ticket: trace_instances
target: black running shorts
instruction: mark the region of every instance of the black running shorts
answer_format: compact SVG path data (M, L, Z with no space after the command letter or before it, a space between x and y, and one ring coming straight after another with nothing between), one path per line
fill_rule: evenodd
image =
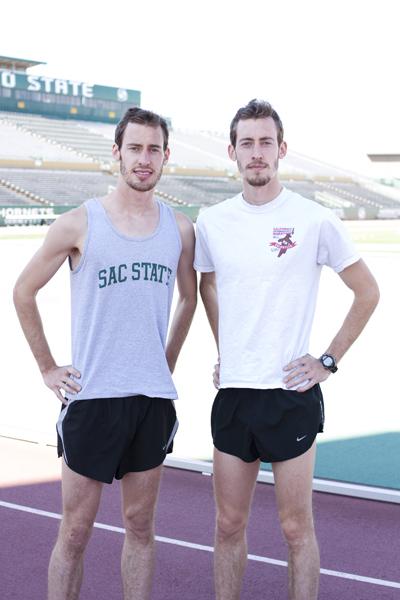
M114 477L120 480L126 473L149 470L156 467L164 461L166 454L172 452L173 440L178 424L173 401L163 398L151 398L141 395L128 397L81 400L70 400L67 406L63 406L57 423L58 445L58 456L63 455L66 463L73 471L90 478L107 483L112 483Z
M213 404L211 422L214 445L218 450L238 457L247 462L252 462L258 459L264 462L273 462L287 460L303 454L311 447L318 432L323 432L324 416L324 407L322 393L318 383L305 393L277 388L272 389L228 388L219 390Z

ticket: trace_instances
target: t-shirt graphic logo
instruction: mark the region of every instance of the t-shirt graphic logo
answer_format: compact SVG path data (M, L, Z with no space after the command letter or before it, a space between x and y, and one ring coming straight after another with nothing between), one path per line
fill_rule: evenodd
M294 228L289 228L277 227L273 229L273 235L274 241L270 242L271 252L278 252L278 257L283 255L290 249L296 247L296 242L291 238L294 234Z

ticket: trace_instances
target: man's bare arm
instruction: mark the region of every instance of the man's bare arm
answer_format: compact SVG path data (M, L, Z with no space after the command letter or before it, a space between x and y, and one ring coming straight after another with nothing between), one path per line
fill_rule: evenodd
M180 352L189 330L197 304L197 280L196 273L193 268L194 250L195 239L193 226L190 220L182 213L177 212L176 217L179 230L181 235L182 245L182 250L177 271L177 284L179 296L176 308L174 312L166 348L166 355L169 368L173 372Z
M208 320L216 342L217 347L219 350L218 325L218 303L216 281L215 272L201 273L200 286L200 293L206 312ZM220 362L218 356L218 362L214 365L213 380L214 385L218 390L220 382Z
M32 258L20 275L14 287L14 303L22 329L46 384L64 404L65 401L60 391L62 389L71 393L79 391L80 386L70 378L70 374L80 377L79 372L71 366L63 367L58 367L51 353L44 331L36 300L37 293L55 274L68 256L79 250L86 228L86 210L82 207L60 216L50 228L42 246Z
M218 348L218 305L215 272L206 272L201 274L200 285L200 294L204 305L208 320L214 336Z
M379 288L374 278L363 260L359 260L339 273L342 280L354 293L354 301L340 329L328 347L325 352L333 355L338 362L344 355L361 333L379 302ZM305 382L309 382L297 388L297 391L305 391L315 384L324 380L330 375L329 371L323 367L319 360L307 355L289 363L283 370L291 371L284 380L288 388L300 385Z

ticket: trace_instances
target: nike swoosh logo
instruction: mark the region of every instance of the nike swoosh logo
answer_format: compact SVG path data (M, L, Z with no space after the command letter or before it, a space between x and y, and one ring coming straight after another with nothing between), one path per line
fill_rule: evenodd
M305 435L301 437L298 437L297 436L296 441L299 442L306 438L308 434Z

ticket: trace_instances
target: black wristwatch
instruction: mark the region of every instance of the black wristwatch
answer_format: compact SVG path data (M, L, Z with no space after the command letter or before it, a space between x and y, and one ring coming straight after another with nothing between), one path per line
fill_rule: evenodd
M319 359L319 360L324 368L328 370L332 373L335 373L338 369L335 358L330 354L323 354Z

